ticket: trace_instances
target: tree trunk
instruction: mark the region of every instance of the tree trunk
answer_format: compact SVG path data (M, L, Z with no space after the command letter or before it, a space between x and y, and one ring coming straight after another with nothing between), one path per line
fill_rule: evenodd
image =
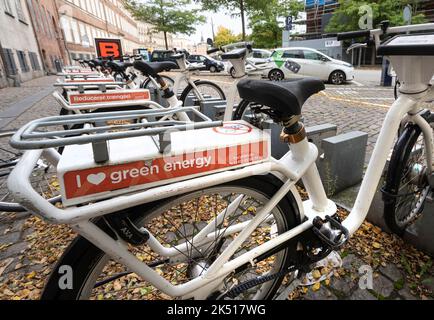
M167 32L166 31L162 32L164 33L165 44L166 50L170 49L168 47Z
M246 34L245 27L245 15L244 0L240 0L240 11L242 26L242 40L245 41Z

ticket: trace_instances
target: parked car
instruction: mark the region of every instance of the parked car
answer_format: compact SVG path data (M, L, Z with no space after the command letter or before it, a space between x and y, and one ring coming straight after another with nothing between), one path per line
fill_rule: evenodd
M327 82L339 85L354 79L354 67L349 63L340 60L334 59L317 50L304 47L291 47L287 48L276 49L271 56L271 62L272 68L263 72L262 76L271 80L279 81L284 79L300 77L315 77Z
M270 64L271 56L272 52L268 50L262 49L252 49L252 51L247 58L246 67L246 71L249 73L259 71L259 75L261 72L261 70L265 70L265 65L271 65ZM225 68L226 72L230 74L235 79L235 70L230 62L225 62ZM270 68L267 66L267 70L270 70ZM256 68L262 69L260 70Z
M175 54L173 50L154 50L151 55L150 57L150 61L153 62L171 61L175 61L176 60L170 57L173 56Z
M200 55L192 54L187 58L188 62L197 64L199 66L199 70L207 70L213 73L215 72L219 72L223 71L225 67L223 63L212 58L204 55Z
M150 56L150 62L155 62L172 61L176 63L176 61L172 56L176 53L184 53L188 59L189 55L188 51L181 49L182 50L177 50L176 52L173 50L154 50Z
M272 52L268 50L262 49L253 49L252 55L248 59L255 64L261 64L268 63L270 58L272 54Z

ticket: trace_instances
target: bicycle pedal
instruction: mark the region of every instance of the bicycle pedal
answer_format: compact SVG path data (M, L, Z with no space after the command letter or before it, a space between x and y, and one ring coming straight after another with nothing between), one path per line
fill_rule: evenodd
M313 221L313 226L312 230L325 244L333 250L336 250L340 248L348 241L349 237L349 233L347 229L336 219L326 215L325 220L319 217L315 217Z
M118 213L116 214L105 216L106 221L119 237L125 241L135 246L142 245L148 241L150 236L147 230L143 228L139 228L133 223L129 217Z

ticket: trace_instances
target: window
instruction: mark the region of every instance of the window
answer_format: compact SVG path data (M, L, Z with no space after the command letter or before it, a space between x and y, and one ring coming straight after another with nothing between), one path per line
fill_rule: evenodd
M12 0L4 0L5 12L10 15L13 16L13 13L12 8L10 2Z
M304 57L305 59L314 60L321 60L321 59L323 56L313 51L308 50L304 50L303 53L304 53Z
M30 70L30 69L27 62L26 55L24 51L18 51L17 49L17 55L20 65L22 72L29 72Z
M32 68L32 69L36 71L41 70L41 69L38 58L37 54L34 52L29 52L29 56Z
M15 0L15 4L17 13L18 19L23 22L26 23L26 17L24 13L22 5L21 0Z
M288 50L283 53L282 58L291 58L304 59L303 51L299 50Z
M4 47L3 52L5 59L5 66L6 70L9 75L16 75L17 73L17 69L13 55L13 51L10 49L5 49Z

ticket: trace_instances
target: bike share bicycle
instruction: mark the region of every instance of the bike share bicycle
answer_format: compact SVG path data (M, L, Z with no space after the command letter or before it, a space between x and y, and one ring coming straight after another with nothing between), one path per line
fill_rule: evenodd
M123 60L130 60L134 62L124 62L116 61L111 57L95 59L91 61L80 61L80 64L88 64L93 65L98 61L98 73L92 72L93 69L83 69L75 67L66 67L63 73L58 74L66 79L58 81L53 85L62 89L61 93L56 90L52 95L61 107L60 116L65 116L73 114L109 112L132 110L141 110L145 108L178 108L183 105L175 96L163 94L161 96L164 100L159 99L153 102L149 102L149 89L142 89L138 87L150 87L149 81L155 84L158 92L164 92L168 87L172 87L173 81L170 77L160 74L161 72L177 68L179 67L173 62L150 63L143 61L140 56L132 56L124 55ZM3 153L0 176L0 212L19 212L26 211L23 207L16 203L6 187L6 182L9 174L21 157L22 152L8 148L0 148ZM59 203L58 191L50 185L53 181L52 166L43 161L39 161L32 172L32 183L39 186L41 191L45 192L51 203ZM183 68L183 76L191 83L186 90L185 97L189 96L192 89L197 87L188 74L195 70ZM74 136L74 131L82 128L81 124L63 124L64 130L70 130L71 136ZM0 135L1 142L8 140L14 132L5 132ZM176 57L180 65L185 64L185 58L183 54ZM198 89L199 99L205 99ZM187 119L184 112L177 115ZM126 82L115 82L120 77ZM63 146L58 148L58 152L63 153ZM112 100L107 103L107 97ZM107 73L112 76L107 77ZM139 84L134 83L138 80Z
M11 140L13 147L28 150L9 176L9 188L28 210L53 223L68 223L80 235L66 251L53 272L43 294L43 299L85 299L93 297L112 281L134 271L142 280L141 285L168 296L187 299L259 299L272 298L276 295L285 276L288 281L310 270L310 265L342 246L364 221L400 125L419 127L424 135L426 160L424 176L432 188L433 174L432 148L433 144L432 113L421 108L421 102L432 100L434 93L428 82L434 73L434 35L398 35L381 44L380 36L411 31L434 30L434 23L389 28L385 22L380 29L341 34L338 39L365 36L373 37L379 54L389 58L402 82L401 95L388 111L353 209L343 222L336 217L337 206L326 197L315 163L318 155L317 147L307 141L303 125L300 121L303 103L312 95L324 89L324 83L315 79L281 82L244 79L237 84L242 99L267 106L266 112L275 121L283 124L282 141L290 144L290 151L280 160L271 159L269 149L269 136L245 122L173 121L156 123L153 119L188 110L200 116L195 108L184 109L131 111L109 114L68 116L61 119L54 117L34 121L20 129ZM56 208L43 199L30 185L28 178L34 165L43 155L58 165L65 209ZM59 121L86 124L79 137L65 138L66 132L41 130L56 125ZM74 288L62 291L58 286L59 276L58 267L69 264L74 271ZM222 166L207 167L209 153L200 148L209 147L214 153L220 148L234 157ZM97 127L91 125L103 121L128 117L142 119L133 126ZM127 267L109 279L104 276L111 259ZM303 202L295 187L299 180L303 180L309 199ZM61 158L51 148L67 145ZM171 168L169 175L160 175L161 164ZM152 145L157 152L166 151L158 156L152 151L143 157Z

